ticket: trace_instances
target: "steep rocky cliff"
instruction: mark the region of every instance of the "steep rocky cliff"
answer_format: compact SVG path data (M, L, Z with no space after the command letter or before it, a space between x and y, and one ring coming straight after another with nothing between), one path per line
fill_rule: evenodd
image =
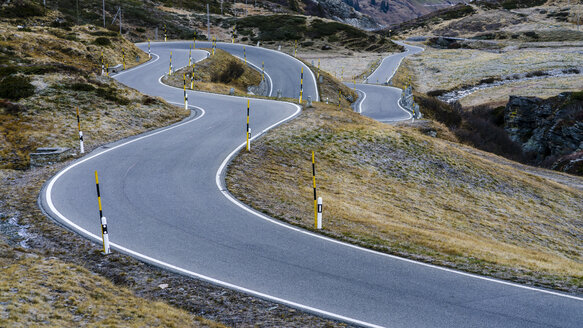
M512 139L522 145L523 150L533 156L535 164L554 169L574 174L583 175L583 91L575 93L563 93L555 97L547 99L542 99L535 97L523 97L511 96L505 110L505 128Z

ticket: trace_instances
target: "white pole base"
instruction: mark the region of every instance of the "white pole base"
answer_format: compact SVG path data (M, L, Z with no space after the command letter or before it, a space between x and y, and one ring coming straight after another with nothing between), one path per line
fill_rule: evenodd
M102 229L103 243L103 254L106 255L111 253L110 249L108 233L107 228L107 221L106 217L102 217L101 220Z
M318 197L317 204L317 229L320 230L322 229L322 198L320 197Z

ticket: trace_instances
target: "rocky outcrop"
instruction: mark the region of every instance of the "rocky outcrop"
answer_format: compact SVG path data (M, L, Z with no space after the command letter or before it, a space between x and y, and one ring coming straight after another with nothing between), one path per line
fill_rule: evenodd
M306 10L308 14L310 14L339 21L362 29L369 30L377 29L382 26L369 16L359 12L342 0L307 0L305 1L308 5L307 8L315 8L312 10Z
M582 175L583 161L583 92L577 93L563 93L555 97L547 99L542 99L535 97L523 97L511 96L505 110L505 128L512 140L519 143L525 153L531 154L534 160L534 164Z

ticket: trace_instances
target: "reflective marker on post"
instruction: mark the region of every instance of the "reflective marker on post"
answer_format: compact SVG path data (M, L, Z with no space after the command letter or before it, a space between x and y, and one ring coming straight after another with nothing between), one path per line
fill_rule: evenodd
M80 126L80 120L79 109L78 107L76 108L77 112L77 116L78 126L80 145L80 153L83 154L84 152L84 146L83 133Z
M320 230L321 228L322 230L322 198L320 197L318 197L317 204L317 220L316 229Z
M106 255L111 253L109 244L109 240L107 226L107 221L106 217L101 217L101 223L102 233L103 245L104 249L103 250L103 254Z
M99 209L99 214L101 226L103 243L103 253L106 255L110 253L109 241L107 227L107 223L106 219L103 215L99 184L98 175L97 171L95 171L95 177Z

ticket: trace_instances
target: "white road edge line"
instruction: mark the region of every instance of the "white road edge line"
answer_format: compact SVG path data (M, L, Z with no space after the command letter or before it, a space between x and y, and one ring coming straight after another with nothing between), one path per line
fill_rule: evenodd
M259 213L251 209L230 195L226 189L222 189L223 172L238 150L245 146L243 142L227 156L218 169L216 177L216 185L225 197L240 208L260 218L291 230L334 243L362 251L435 269L473 278L557 296L583 301L583 298L551 291L534 288L513 283L475 275L408 259L364 248L319 235L288 225ZM125 253L146 261L192 277L198 278L215 284L279 303L331 318L367 327L383 327L377 325L354 319L290 301L239 286L209 277L192 271L187 270L134 251L114 243L110 243L111 247ZM67 167L52 178L45 188L45 199L48 206L55 215L70 228L75 230L88 238L98 242L101 241L100 237L79 226L68 219L57 210L52 201L51 193L55 182L64 174L71 169L83 163L108 152L149 137L192 123L203 117L205 113L203 108L195 106L188 106L201 110L202 115L193 119L137 138L105 150L81 160ZM265 129L251 139L255 139L270 129L289 120L299 114L301 107L296 104L289 103L297 107L297 111L290 116L276 123ZM173 104L182 105L177 102L168 102Z
M223 281L191 271L185 269L132 250L110 241L110 247L124 253L152 264L163 267L175 272L206 281L220 286L238 291L309 312L329 318L365 327L378 328L384 327L344 316L294 302L260 292ZM191 120L133 139L121 144L105 150L72 164L60 172L52 178L45 189L45 199L47 204L50 209L67 227L76 231L82 235L97 242L101 241L100 237L74 223L57 210L52 201L51 191L56 181L64 174L71 169L87 161L111 151L155 135L192 123L203 117L206 113L203 108L196 106L188 106L199 109L202 115ZM272 128L296 116L302 110L298 105L290 103L298 108L292 115L270 126L250 140L253 140ZM246 144L242 143L229 155L228 159L238 150ZM181 105L181 103L175 102L168 102L177 105Z
M269 97L273 96L272 95L273 87L272 80L269 74L265 70L265 75L267 76L269 80L270 90L268 96ZM261 69L256 65L247 60L247 64L251 65L252 66L260 73L261 73ZM238 57L240 56L232 55L235 57L239 59L244 62L245 62L244 58Z

